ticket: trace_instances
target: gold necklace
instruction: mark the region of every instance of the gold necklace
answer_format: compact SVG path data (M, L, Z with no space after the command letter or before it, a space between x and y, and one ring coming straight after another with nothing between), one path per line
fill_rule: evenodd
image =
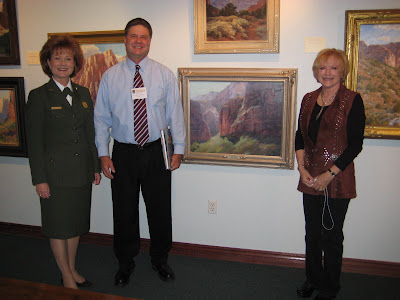
M321 90L321 97L322 105L320 110L316 117L316 120L318 120L318 119L322 113L323 110L325 106L333 100L337 93L337 90L335 93L332 97L330 97L326 103L324 100L324 98Z

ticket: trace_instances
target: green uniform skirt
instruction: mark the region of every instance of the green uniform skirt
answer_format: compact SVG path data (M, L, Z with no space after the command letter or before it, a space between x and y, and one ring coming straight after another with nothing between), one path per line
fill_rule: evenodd
M91 183L81 187L58 187L50 186L50 193L51 195L49 199L40 198L41 207L42 229L44 235L50 238L59 239L67 239L82 235L83 234L88 232L90 227L90 215L91 199L92 185Z

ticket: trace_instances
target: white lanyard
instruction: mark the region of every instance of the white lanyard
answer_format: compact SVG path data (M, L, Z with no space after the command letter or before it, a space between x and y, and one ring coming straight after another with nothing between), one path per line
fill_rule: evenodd
M322 215L322 224L323 228L329 231L333 229L334 227L334 222L331 211L329 205L328 189L329 188L325 187L324 192L324 203ZM332 224L333 225L329 228L326 227L324 223L325 207L327 207Z

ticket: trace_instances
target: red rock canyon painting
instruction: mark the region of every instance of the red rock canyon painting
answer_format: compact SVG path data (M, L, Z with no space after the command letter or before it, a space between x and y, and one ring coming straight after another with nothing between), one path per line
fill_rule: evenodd
M191 81L190 86L190 134L190 148L192 152L216 153L281 156L282 124L282 107L284 88L283 82L247 81L228 82L224 81Z
M94 105L95 103L98 89L102 75L106 70L119 62L125 59L126 53L124 43L116 43L114 44L83 44L81 47L84 53L84 62L83 67L79 73L73 78L74 82L88 88L90 92Z

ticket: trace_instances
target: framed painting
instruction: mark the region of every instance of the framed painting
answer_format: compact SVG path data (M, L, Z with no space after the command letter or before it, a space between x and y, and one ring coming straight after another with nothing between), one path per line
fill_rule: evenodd
M26 138L25 132L24 111L25 100L24 79L23 77L0 77L0 155L5 156L27 157Z
M363 99L366 113L366 119L365 138L400 139L400 21L400 8L391 10L352 10L346 11L346 52L350 65L350 71L346 81L347 87L360 93Z
M98 89L102 75L109 68L127 58L124 42L124 30L117 30L115 31L101 31L83 32L61 33L49 33L48 36L63 34L69 34L75 37L81 46L84 56L84 61L82 69L76 75L72 80L76 83L86 87L89 89L94 105L96 100Z
M294 163L294 146L297 80L297 69L248 69L226 68L179 68L179 80L187 132L184 162L188 163L271 168L293 169Z
M219 53L279 53L279 27L280 23L279 0L249 0L245 1L239 0L194 0L194 54Z
M20 58L18 37L17 18L16 13L15 0L0 0L0 65L20 65Z

